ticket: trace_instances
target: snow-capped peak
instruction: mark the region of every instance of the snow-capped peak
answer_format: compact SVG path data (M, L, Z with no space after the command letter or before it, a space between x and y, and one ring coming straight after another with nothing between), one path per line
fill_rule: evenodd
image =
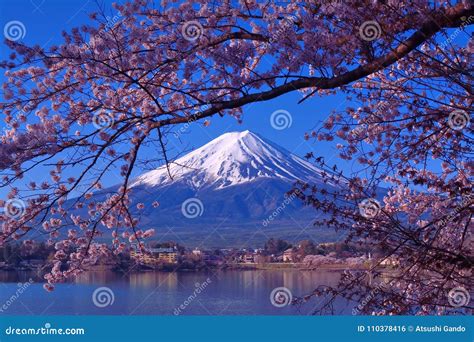
M242 132L233 132L225 133L201 147L178 159L170 164L171 179L165 166L146 173L136 178L131 187L140 185L151 186L160 186L178 182L199 188L208 187L223 188L235 185L254 181L258 179L278 179L293 182L297 180L310 181L321 181L321 170L281 147L247 130Z

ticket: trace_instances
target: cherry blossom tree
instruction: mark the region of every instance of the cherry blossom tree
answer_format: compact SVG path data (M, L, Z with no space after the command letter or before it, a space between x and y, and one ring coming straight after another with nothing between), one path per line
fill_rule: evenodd
M1 139L0 153L1 187L10 190L6 199L0 203L6 209L0 217L0 243L21 239L27 244L32 229L49 235L56 248L55 265L47 276L48 288L74 274L106 252L107 246L96 241L103 227L110 230L115 253L122 253L130 242L141 245L154 231L140 231L132 206L142 211L143 205L130 202L130 176L139 163L160 162L167 165L174 160L167 150L167 136L180 125L208 125L213 115L228 115L240 120L245 104L270 100L290 92L301 91L303 101L336 93L345 93L352 107L331 114L320 131L307 132L307 139L336 141L342 159L357 163L359 172L344 174L317 156L307 155L327 171L325 179L345 185L335 194L311 184L296 184L295 193L306 203L326 213L318 224L349 231L349 240L383 248L383 258L397 258L400 268L360 311L385 314L442 312L450 306L447 291L454 288L468 288L472 280L472 175L473 171L472 154L472 38L466 43L466 34L474 20L474 12L469 1L290 1L284 2L241 0L212 4L207 1L163 1L159 6L144 0L136 0L114 7L117 13L112 23L101 11L91 14L91 23L63 34L64 44L42 48L7 39L6 43L12 51L9 60L2 62L7 81L3 86L2 114L6 127ZM359 300L380 284L380 265L375 263L368 272L346 274L337 289L316 289L312 295L330 295L327 304L337 296ZM122 182L116 193L105 199L96 199L94 191L101 189L104 178L118 168ZM48 169L51 180L23 185L25 177L38 169ZM155 144L161 153L157 160L142 154L143 148ZM65 262L69 265L67 271L60 268Z

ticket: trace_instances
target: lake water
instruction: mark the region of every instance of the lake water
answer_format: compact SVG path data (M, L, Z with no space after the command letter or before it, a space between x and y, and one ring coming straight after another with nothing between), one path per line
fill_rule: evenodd
M301 306L288 305L281 307L274 306L269 298L274 288L285 287L291 291L292 296L305 296L320 285L335 285L340 277L339 272L327 271L270 270L228 270L212 272L183 272L179 273L149 272L123 274L111 272L90 272L82 274L73 282L58 284L53 292L47 292L42 288L41 277L31 272L0 272L0 315L102 315L248 315L309 315L321 299L314 299ZM350 314L352 306L342 300L336 300L335 314ZM23 285L31 279L32 284ZM102 287L109 289L98 289Z

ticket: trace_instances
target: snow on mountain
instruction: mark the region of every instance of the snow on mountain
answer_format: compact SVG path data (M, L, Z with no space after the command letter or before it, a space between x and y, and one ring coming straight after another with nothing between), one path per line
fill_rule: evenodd
M245 244L261 245L270 237L284 238L295 243L306 238L318 241L334 241L337 237L334 231L323 227L313 228L313 222L320 213L305 205L295 197L290 197L286 195L297 180L330 188L336 185L323 184L321 170L281 147L249 131L224 134L201 147L174 161L170 166L172 179L164 166L135 178L131 185L132 189L131 198L134 203L145 203L145 209L136 212L140 217L140 227L145 228L155 228L159 237L179 241L184 244L220 247L233 247ZM161 204L155 209L151 204L156 200ZM187 204L191 204L193 212L187 212Z
M252 132L246 131L226 133L171 163L170 167L172 179L164 166L140 175L132 181L130 197L131 202L130 211L138 220L139 229L155 228L156 234L154 239L162 241L175 241L183 245L211 248L261 246L270 238L281 238L293 243L306 239L318 242L336 241L344 237L344 232L338 232L326 227L314 227L315 218L327 215L303 204L296 196L288 194L298 180L323 187L330 191L342 185L324 183L322 175L323 171L274 143ZM94 200L99 202L109 196L116 193L119 185L101 190L94 194ZM85 215L87 206L81 209L75 209L74 214ZM144 208L138 208L137 203L144 203ZM70 204L74 206L76 199L71 199ZM153 204L159 202L159 207Z
M247 130L248 131L226 133L208 143L173 162L170 166L171 179L165 166L146 173L135 179L131 186L135 187L141 185L152 187L157 186L164 186L174 183L182 183L200 189L209 187L220 189L264 179L273 179L292 183L298 180L310 182L321 182L321 170L281 147Z

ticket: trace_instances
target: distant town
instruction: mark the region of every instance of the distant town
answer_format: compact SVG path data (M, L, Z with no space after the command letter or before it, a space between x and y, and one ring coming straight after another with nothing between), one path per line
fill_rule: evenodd
M330 268L363 268L372 264L374 260L379 260L381 254L376 251L370 251L361 246L339 242L321 243L317 244L307 239L293 245L285 240L270 238L262 248L245 248L205 249L197 247L187 248L174 242L155 242L143 249L138 249L136 245L132 245L128 251L115 255L111 250L107 250L94 264L88 266L88 270L141 271L151 270L172 271L181 271L204 270L208 268L232 268L253 269L294 268L307 269ZM46 269L53 263L55 251L54 247L43 242L36 242L26 248L20 244L9 244L0 248L0 270L37 270ZM382 260L381 265L386 266L396 266L396 260L390 258Z

